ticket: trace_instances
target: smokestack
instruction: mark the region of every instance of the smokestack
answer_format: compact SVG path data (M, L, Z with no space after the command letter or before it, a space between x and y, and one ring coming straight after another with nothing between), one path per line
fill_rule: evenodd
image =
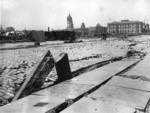
M49 31L49 26L48 28L48 33Z

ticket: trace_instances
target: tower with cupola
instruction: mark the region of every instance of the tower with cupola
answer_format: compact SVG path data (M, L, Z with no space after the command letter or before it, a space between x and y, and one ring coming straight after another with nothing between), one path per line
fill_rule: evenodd
M72 30L74 27L72 18L70 14L69 14L67 18L67 28L68 30Z

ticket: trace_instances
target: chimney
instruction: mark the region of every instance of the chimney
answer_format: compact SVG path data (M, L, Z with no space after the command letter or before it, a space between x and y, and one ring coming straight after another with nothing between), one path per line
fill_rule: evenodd
M48 33L49 31L49 26L48 28Z

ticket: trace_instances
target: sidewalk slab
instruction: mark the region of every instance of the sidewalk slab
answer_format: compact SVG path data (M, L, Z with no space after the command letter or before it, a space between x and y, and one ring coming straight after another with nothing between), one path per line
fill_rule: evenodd
M55 107L61 103L62 103L66 100L65 99L61 97L53 98L48 95L47 96L43 95L45 96L41 95L31 95L29 96L28 96L22 99L20 99L17 101L11 103L4 106L0 107L0 113L44 113L48 110ZM39 104L41 104L41 106L36 106Z
M114 104L124 105L124 106L136 108L140 109L144 109L150 97L150 93L149 92L145 92L131 89L127 88L114 86L110 85L106 84L108 85L105 85L101 87L97 90L89 95L87 96L90 98L94 98L105 101L110 102Z
M68 99L73 99L81 95L94 87L95 87L95 85L91 85L77 84L72 83L68 82L62 82L62 83L55 85L49 88L47 88L45 89L34 93L33 95L42 95L47 96L47 95L51 97L49 98L53 98L62 97L67 100Z
M119 87L108 85L104 85L94 92L90 94L86 97L84 97L67 108L62 111L61 113L135 113L135 111L138 111L138 113L144 113L137 110L141 109L140 110L145 108L146 105L150 96L150 94L146 92L139 91L126 88Z
M72 84L66 82L62 82L64 83L59 84L43 90L37 92L32 94L32 95L26 97L14 102L4 106L0 107L0 113L44 113L63 103L68 99L73 99L79 96L84 93L95 86L92 86L94 85ZM38 104L45 104L38 107L37 108Z
M135 63L136 62L138 61L116 61L118 62L111 63L107 65L102 67L89 72L84 74L81 76L74 77L72 80L68 80L69 82L77 84L92 84L97 85L105 81L119 72L123 70L129 66Z
M131 107L121 106L123 105L115 104L115 105L109 102L107 102L100 100L94 99L83 97L83 98L67 108L61 112L59 113L134 113L135 111L135 109Z
M107 82L108 85L117 86L118 86L131 89L136 90L142 91L145 92L150 92L150 82L141 80L139 79L132 79L124 77L116 76L115 75L112 79Z
M150 60L150 55L149 54L145 57L143 57L145 58L141 61L135 66L130 70L122 75L133 76L133 75L136 76L134 75L138 76L142 76L150 79L150 62L149 64Z

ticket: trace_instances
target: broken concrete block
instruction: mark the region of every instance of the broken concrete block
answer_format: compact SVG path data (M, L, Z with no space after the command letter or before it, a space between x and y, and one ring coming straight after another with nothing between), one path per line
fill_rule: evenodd
M16 94L12 101L16 101L18 99L26 96L40 89L44 82L46 78L52 69L53 69L54 65L54 60L50 52L51 51L47 51L38 61L38 62L31 72L30 75L29 74L27 78L24 82L19 90Z
M70 67L67 53L63 53L61 54L60 55L58 59L57 59L55 64L58 77L57 83L58 82L60 82L71 78L71 71Z

